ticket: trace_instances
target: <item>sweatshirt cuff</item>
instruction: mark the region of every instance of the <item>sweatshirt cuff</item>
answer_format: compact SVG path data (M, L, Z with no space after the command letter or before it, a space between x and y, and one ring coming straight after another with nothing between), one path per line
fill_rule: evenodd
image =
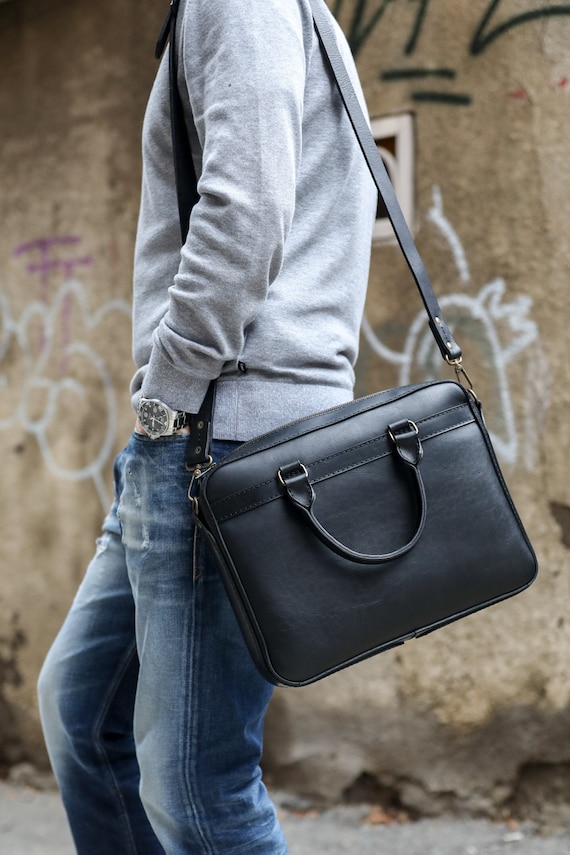
M174 409L190 413L198 413L211 381L210 378L202 378L196 377L195 373L190 374L176 369L168 359L155 344L152 350L151 357L143 379L140 396L148 398L156 398Z

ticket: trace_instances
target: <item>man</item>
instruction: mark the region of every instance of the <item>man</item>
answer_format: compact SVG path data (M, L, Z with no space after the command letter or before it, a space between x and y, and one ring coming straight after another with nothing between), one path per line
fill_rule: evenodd
M178 81L199 177L199 198L181 251L171 142L168 61L162 61L149 101L143 129L143 188L135 254L133 329L136 370L130 391L138 419L130 443L115 461L115 498L94 558L40 675L40 709L48 747L79 855L215 853L282 855L288 850L260 774L263 718L273 689L255 672L216 570L193 521L187 494L191 474L183 466L188 436L187 414L197 413L211 380L217 379L213 455L217 460L241 442L290 420L349 400L366 287L376 193L316 39L308 0L181 0L176 37ZM337 30L351 75L358 86L348 47Z

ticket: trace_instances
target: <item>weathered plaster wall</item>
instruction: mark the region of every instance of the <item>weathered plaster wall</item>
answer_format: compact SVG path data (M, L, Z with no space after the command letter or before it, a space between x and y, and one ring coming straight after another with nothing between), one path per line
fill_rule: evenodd
M69 0L20 0L0 5L0 455L2 460L0 566L0 764L43 755L35 698L35 680L47 646L57 630L82 575L110 497L112 459L132 424L127 389L130 373L130 302L132 255L140 180L139 134L146 97L154 73L153 47L164 9L154 1L76 3Z
M337 798L359 781L379 795L425 812L456 806L492 812L524 801L525 793L570 776L570 726L568 551L570 544L569 432L565 429L569 398L566 288L569 266L570 179L566 149L570 126L570 5L533 2L425 0L338 0L337 7L345 29L351 33L372 116L414 112L416 156L416 236L483 402L507 478L538 553L542 573L532 589L514 600L303 690L278 691L268 719L266 768L273 778L310 794ZM36 712L35 681L42 658L65 613L89 557L110 489L110 463L132 425L126 386L131 372L128 309L139 182L139 134L144 104L155 67L151 51L165 8L152 0L102 0L86 5L63 0L19 0L0 5L0 449L3 462L0 558L0 763L44 759ZM393 245L375 247L367 315L372 333L362 343L358 388L361 393L441 371L416 322L421 306ZM378 19L366 38L359 38L375 11Z

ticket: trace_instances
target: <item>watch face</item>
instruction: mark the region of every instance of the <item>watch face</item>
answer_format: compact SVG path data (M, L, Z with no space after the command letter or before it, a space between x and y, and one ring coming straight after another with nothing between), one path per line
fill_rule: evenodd
M163 435L168 428L169 422L169 417L166 407L156 400L145 400L141 402L139 409L139 419L144 429L153 439Z

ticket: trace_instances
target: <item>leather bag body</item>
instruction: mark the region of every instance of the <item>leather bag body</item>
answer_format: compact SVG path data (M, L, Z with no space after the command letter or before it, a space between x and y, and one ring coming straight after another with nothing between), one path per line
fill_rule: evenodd
M278 685L303 686L370 656L428 632L524 590L536 578L536 560L502 476L477 403L471 392L452 380L387 390L290 424L243 445L204 475L200 485L199 520L216 554L224 582L251 654L262 675Z

